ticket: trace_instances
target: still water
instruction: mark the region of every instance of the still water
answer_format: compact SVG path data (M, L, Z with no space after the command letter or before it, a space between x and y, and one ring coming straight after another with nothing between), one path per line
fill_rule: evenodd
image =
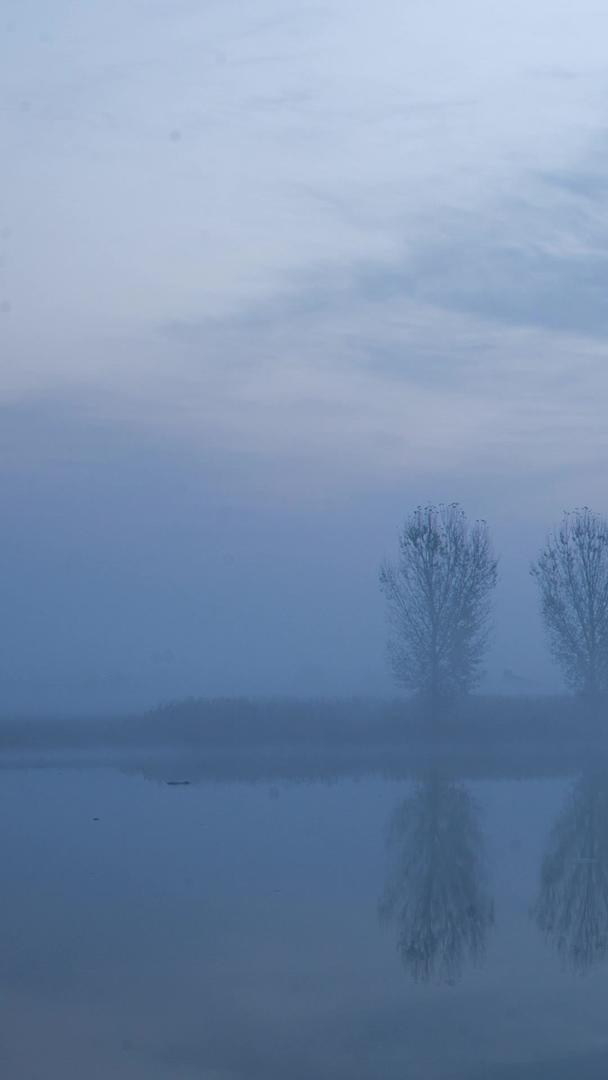
M0 1066L10 1080L62 1080L184 1077L205 1080L425 1080L605 1077L608 1072L608 773L525 780L469 780L434 772L403 782L373 777L323 783L211 781L179 787L116 767L42 763L5 767L0 776L2 808L2 872Z

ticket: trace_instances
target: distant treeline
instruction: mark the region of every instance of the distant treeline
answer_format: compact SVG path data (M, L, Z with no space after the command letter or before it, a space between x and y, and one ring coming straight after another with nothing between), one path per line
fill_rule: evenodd
M426 702L421 698L399 699L388 702L368 700L194 699L165 704L148 713L147 731L162 740L164 734L180 742L225 747L254 747L266 745L410 745L417 742L468 741L477 744L549 742L593 738L603 726L604 714L602 703L590 705L568 696L525 698L471 695L454 703L450 709L431 716Z
M191 699L166 703L145 714L106 719L5 719L0 722L0 749L31 752L72 748L85 750L100 747L161 747L232 750L285 746L289 748L402 747L435 743L503 746L584 742L595 739L604 729L604 702L591 705L568 696L530 698L471 695L453 704L452 708L431 717L423 698L396 699L388 702L364 699Z

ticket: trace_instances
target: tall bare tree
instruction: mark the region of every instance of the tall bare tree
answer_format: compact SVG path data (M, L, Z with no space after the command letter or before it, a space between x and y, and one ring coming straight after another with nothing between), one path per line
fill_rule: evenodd
M403 686L435 701L469 690L478 681L480 664L487 644L491 593L497 579L497 563L492 552L488 526L481 520L469 526L463 510L456 504L417 508L410 516L399 536L399 556L396 562L385 561L380 570L380 584L388 603L391 632L389 648L394 675Z
M548 633L552 653L561 666L568 684L592 698L608 688L608 522L587 508L564 514L561 524L550 534L538 559L531 569L540 589L542 613Z

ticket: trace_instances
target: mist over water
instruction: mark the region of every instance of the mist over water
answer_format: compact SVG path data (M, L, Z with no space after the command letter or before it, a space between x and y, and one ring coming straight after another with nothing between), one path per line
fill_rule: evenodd
M0 12L0 626L0 798L1 802L0 1071L10 1080L379 1080L604 1080L608 1072L608 542L606 369L608 12L590 0L513 0L507 8L482 1L295 0L4 0Z
M390 780L371 775L330 783L289 781L277 757L275 779L239 782L220 767L214 782L176 786L166 781L181 778L167 753L157 758L156 779L147 781L128 760L49 763L48 768L8 767L3 772L5 890L2 940L5 1019L2 1029L3 1057L13 1076L78 1077L84 1069L124 1077L183 1075L294 1076L376 1076L537 1077L543 1074L601 1076L608 917L602 850L606 845L606 771L520 780L460 776L443 761L414 779Z

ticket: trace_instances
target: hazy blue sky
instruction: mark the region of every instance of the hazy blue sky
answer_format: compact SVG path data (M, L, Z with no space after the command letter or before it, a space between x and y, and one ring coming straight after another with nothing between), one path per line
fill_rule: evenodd
M460 0L318 0L4 0L0 17L0 362L3 644L0 653L0 692L11 707L117 706L180 693L386 692L383 613L375 575L407 510L419 500L457 500L492 523L502 568L496 646L487 666L494 687L509 667L535 685L552 686L527 568L544 531L564 507L586 503L606 513L608 276L608 8L590 0Z

